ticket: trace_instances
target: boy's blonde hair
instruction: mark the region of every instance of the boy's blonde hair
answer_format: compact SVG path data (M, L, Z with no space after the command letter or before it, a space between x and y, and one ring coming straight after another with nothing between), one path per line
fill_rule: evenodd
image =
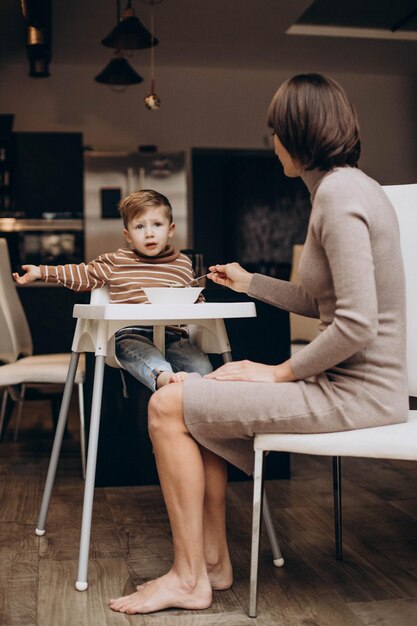
M136 217L150 209L163 207L165 211L166 216L171 224L173 220L172 209L171 205L167 197L154 190L141 190L132 193L120 201L118 208L125 228L128 228L129 223Z

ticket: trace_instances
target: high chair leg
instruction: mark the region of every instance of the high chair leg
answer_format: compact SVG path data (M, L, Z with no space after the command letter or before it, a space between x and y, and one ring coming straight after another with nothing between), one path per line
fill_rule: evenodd
M83 509L77 579L75 585L77 591L85 591L88 586L87 578L92 514L94 493L96 466L100 419L105 360L105 356L96 356L95 361L95 366L89 437L86 476L84 491Z
M38 536L43 536L45 533L45 525L56 472L57 465L59 458L65 426L67 421L68 413L74 382L80 354L72 351L68 372L67 379L64 390L61 407L55 434L43 496L37 527L35 531Z
M267 532L270 543L273 556L273 562L276 567L282 567L284 564L284 560L277 537L271 514L268 500L266 491L264 486L263 495L263 518Z

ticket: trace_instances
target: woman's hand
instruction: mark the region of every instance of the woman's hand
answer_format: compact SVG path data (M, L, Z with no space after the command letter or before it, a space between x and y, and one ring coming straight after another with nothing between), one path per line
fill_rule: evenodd
M247 360L230 362L223 365L211 373L204 376L205 379L212 379L222 381L236 381L259 382L289 382L297 380L291 368L289 360L279 365L267 365Z
M22 269L26 272L21 276L15 271L12 275L13 278L18 284L23 285L41 279L41 273L39 267L34 265L22 265Z
M227 287L237 292L248 293L249 287L253 274L248 272L240 266L237 262L234 262L223 265L214 265L209 267L210 272L207 277L216 283Z

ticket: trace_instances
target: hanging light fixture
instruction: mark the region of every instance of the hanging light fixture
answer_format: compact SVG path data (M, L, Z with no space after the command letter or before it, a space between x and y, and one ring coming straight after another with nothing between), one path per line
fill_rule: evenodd
M136 16L132 4L131 0L128 1L125 8L120 18L120 0L117 0L117 9L118 23L106 37L101 42L104 46L122 50L132 50L149 48L157 45L159 42L145 27Z
M143 78L136 72L124 57L121 51L117 50L114 57L108 64L95 78L97 82L118 87L123 87L143 82Z
M156 93L155 86L155 57L154 48L155 44L151 46L151 92L144 98L145 106L150 110L156 110L160 108L161 104L161 100ZM143 0L152 5L151 24L151 39L152 43L155 40L154 35L154 17L153 8L156 0ZM159 0L160 3L163 0Z
M117 49L114 57L108 64L94 79L98 82L110 85L117 91L121 91L125 87L143 82L143 78L133 69L124 56L124 51L129 52L138 49L151 48L151 93L145 99L146 106L150 109L157 109L160 105L160 100L155 91L154 66L154 48L159 42L154 33L153 12L151 18L152 22L151 33L146 29L135 15L131 0L128 0L121 16L120 11L120 0L116 0L117 26L100 42L105 46ZM145 3L155 5L164 0L141 0Z

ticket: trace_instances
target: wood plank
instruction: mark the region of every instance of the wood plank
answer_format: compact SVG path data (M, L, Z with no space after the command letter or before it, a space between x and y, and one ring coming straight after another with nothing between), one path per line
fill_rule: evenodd
M74 586L77 570L77 563L73 561L54 561L50 559L40 560L39 572L38 624L44 626L92 626L93 624L111 626L126 625L130 623L130 617L111 611L107 605L108 599L114 595L120 589L124 589L129 575L124 561L119 559L91 560L89 570L89 586L87 592L78 592ZM141 620L136 620L136 624L141 624Z
M38 566L38 540L31 526L17 523L1 522L0 528L0 624L7 626L36 626L36 621Z
M365 603L352 603L349 605L351 610L358 618L363 626L396 626L415 626L417 619L417 599L405 599L403 600L389 600L377 602Z

